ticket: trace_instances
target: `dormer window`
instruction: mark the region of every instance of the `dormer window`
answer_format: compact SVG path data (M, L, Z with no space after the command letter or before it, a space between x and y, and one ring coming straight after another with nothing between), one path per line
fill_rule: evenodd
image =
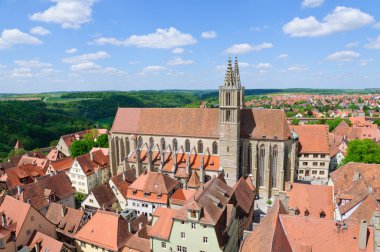
M326 216L325 212L323 211L321 211L320 216L320 218L325 218Z
M160 199L162 198L162 194L157 194L157 198Z
M305 210L304 215L305 216L309 216L310 214L308 210Z
M151 194L152 193L144 193L144 197L149 197Z
M295 211L295 215L300 215L300 213L299 209L296 209Z

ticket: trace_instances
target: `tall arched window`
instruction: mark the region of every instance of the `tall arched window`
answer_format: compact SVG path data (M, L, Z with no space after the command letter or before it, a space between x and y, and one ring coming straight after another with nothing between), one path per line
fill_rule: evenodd
M277 167L278 153L278 148L276 144L273 148L272 152L271 169L271 173L272 177L271 178L272 183L272 187L276 188L277 186L277 175L278 171Z
M190 141L187 139L185 142L185 150L186 152L190 152Z
M231 120L231 112L232 111L228 110L226 112L226 122L230 122Z
M203 143L200 139L198 142L198 153L203 153Z
M229 106L231 105L231 95L228 91L226 94L226 105Z
M247 168L247 172L246 176L247 175L251 174L252 164L252 144L249 144L248 149L248 161Z
M161 150L164 151L166 147L165 139L163 137L161 140Z
M173 139L173 151L177 151L178 149L178 143L176 139Z
M143 144L143 140L141 136L138 138L138 148L141 148Z
M212 149L212 153L214 154L218 154L218 146L216 142L213 142Z
M260 156L259 167L259 186L263 186L264 184L264 173L265 157L265 146L262 144L260 147L260 153L259 151Z
M152 150L154 147L154 141L153 137L150 137L149 142L149 148Z

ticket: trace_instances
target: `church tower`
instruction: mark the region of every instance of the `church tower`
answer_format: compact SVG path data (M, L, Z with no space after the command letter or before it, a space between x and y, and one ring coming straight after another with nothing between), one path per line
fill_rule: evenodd
M235 185L241 175L239 171L240 169L239 159L240 149L240 118L241 110L244 105L244 87L241 86L239 68L237 58L235 58L235 64L233 68L231 59L228 60L228 65L224 82L224 85L219 87L219 121L220 159L220 163L224 170L226 182L231 186Z

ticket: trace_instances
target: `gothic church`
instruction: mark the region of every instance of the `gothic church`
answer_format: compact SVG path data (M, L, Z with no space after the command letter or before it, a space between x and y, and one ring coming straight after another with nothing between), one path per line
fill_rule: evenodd
M244 107L244 88L241 84L238 62L235 58L235 64L229 59L224 82L219 88L219 108L119 108L115 117L111 131L110 142L110 157L112 176L128 169L133 169L138 177L144 170L161 172L179 180L184 188L196 188L220 173L224 173L225 179L230 186L234 186L240 177L249 177L256 188L259 197L268 198L278 195L279 191L284 191L285 182L294 180L296 163L296 142L289 128L284 111L271 109L248 109Z

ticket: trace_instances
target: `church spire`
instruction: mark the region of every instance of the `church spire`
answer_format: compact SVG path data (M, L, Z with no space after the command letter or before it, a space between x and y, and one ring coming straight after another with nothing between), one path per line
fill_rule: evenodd
M224 84L224 86L234 86L235 84L234 70L233 70L232 66L232 62L231 58L229 58L226 73Z
M239 70L238 61L237 57L235 57L234 76L235 74L235 83L239 88L241 85L240 78L240 74Z

